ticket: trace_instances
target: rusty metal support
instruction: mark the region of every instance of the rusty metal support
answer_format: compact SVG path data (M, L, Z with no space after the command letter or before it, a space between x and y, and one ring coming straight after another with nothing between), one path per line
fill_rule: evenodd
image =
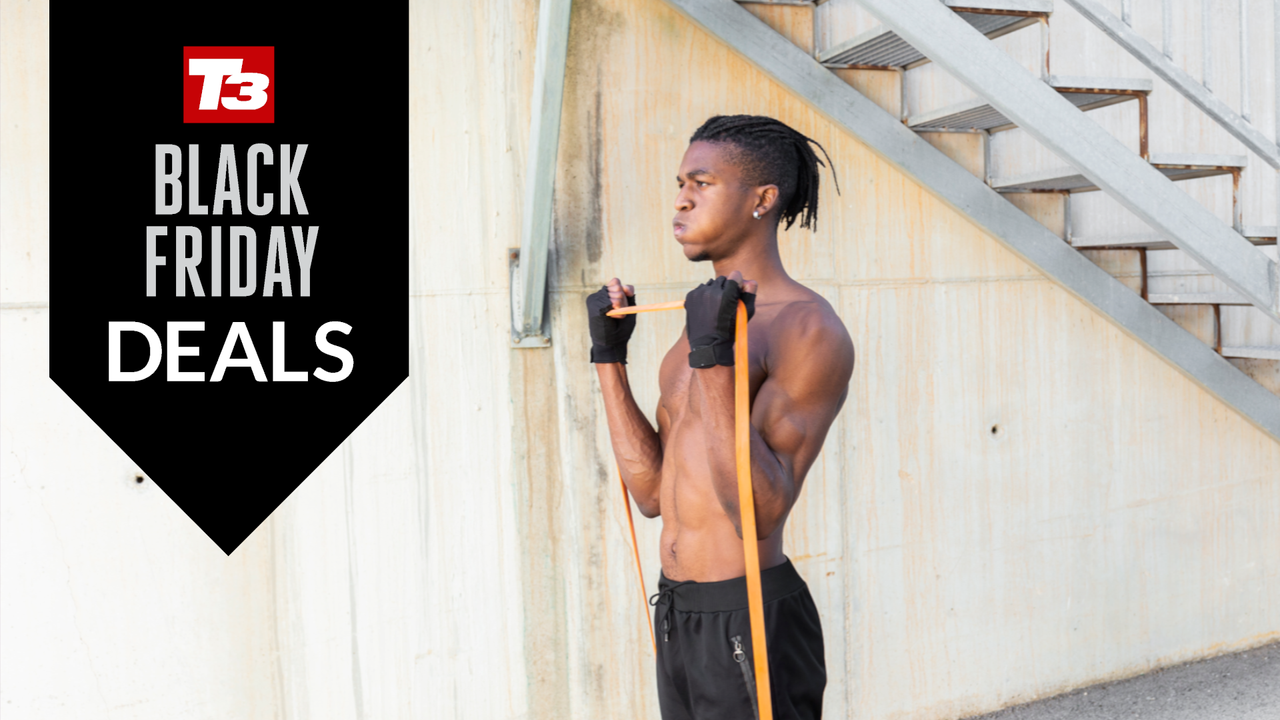
M1149 161L1150 157L1149 152L1148 123L1148 99L1146 94L1143 94L1138 97L1139 109L1139 153L1142 158Z
M902 69L895 66L858 64L849 63L822 63L825 68L832 69L878 70L881 71L899 71Z
M1215 331L1215 351L1221 355L1222 353L1222 329L1220 304L1213 304Z
M1147 260L1147 247L1138 248L1139 253L1141 282L1140 289L1141 296L1144 301L1148 300L1148 283Z
M1014 17L1039 18L1047 17L1046 13L1034 11L1023 11L973 7L948 6L951 10L957 13L984 14Z
M1241 170L1237 168L1231 170L1232 182L1232 220L1233 228L1238 232L1243 233L1242 210L1242 206L1240 200L1240 190Z

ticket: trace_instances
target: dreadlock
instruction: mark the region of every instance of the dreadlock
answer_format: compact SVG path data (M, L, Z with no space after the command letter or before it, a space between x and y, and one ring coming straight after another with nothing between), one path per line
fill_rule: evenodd
M817 165L826 166L809 147L809 143L816 144L830 163L829 156L820 144L779 121L769 117L746 115L716 116L710 118L690 136L690 143L700 140L734 147L731 160L743 171L746 182L756 186L774 183L779 189L779 204L783 208L778 221L787 220L784 229L789 229L797 216L801 217L800 227L814 229L817 217L819 178ZM830 166L839 193L833 162Z

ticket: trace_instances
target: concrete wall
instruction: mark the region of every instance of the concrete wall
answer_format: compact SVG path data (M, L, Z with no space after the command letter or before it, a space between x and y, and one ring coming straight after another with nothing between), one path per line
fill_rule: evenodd
M0 448L0 712L6 719L165 718L281 718L279 650L275 634L276 554L269 521L229 559L146 477L139 482L138 469L48 377L48 13L44 4L6 0L0 4ZM121 408L121 412L145 412L146 408Z
M518 245L537 11L534 0L412 3L409 14L412 223L411 376L229 560L166 500L45 377L47 307L44 20L38 9L5 0L0 192L3 248L2 436L3 705L6 717L541 718L658 717L641 593L655 590L659 521L637 518L647 588L637 587L599 389L588 363L583 296L614 274L635 285L643 303L677 299L711 270L685 261L669 232L676 169L690 133L712 113L772 114L823 144L835 161L842 196L824 173L819 232L784 232L779 243L791 274L824 294L843 316L858 352L851 393L788 523L786 549L813 590L827 635L828 717L949 718L1278 637L1280 625L1280 445L823 119L658 0L575 0L557 178L550 286L551 348L510 350L506 248ZM681 331L679 312L642 317L629 364L640 406L653 417L657 361Z

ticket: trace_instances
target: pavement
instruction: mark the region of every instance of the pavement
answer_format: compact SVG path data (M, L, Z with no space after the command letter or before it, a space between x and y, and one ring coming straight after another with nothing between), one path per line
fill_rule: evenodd
M970 718L974 720L1109 720L1140 718L1167 720L1280 720L1280 640L1253 649L1170 667L1132 678L1085 687L1057 696Z

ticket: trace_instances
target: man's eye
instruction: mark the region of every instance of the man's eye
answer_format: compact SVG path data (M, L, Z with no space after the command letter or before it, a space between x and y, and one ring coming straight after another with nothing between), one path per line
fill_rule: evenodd
M704 181L697 181L698 185L703 186L705 186L710 184Z

